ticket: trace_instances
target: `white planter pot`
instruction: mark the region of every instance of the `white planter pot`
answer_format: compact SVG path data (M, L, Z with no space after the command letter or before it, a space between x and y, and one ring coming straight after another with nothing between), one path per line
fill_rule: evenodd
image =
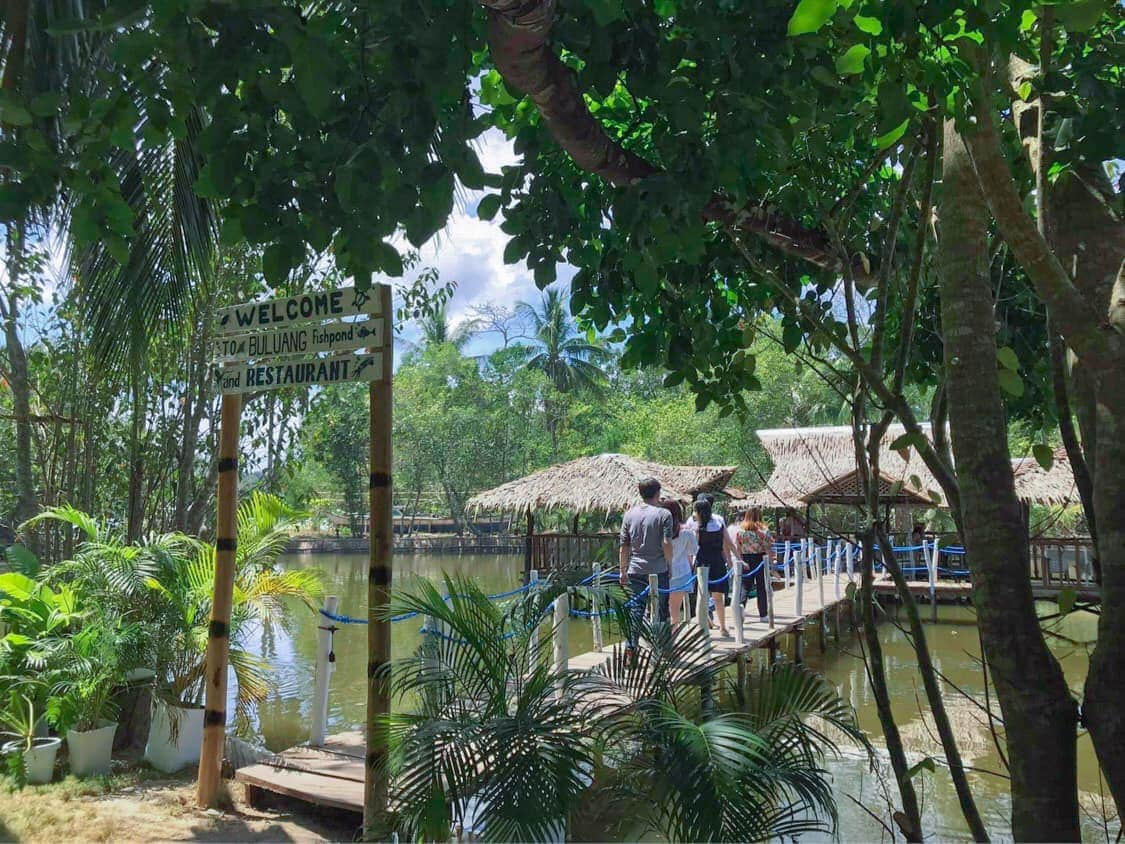
M203 709L172 706L154 699L149 734L144 753L145 760L158 769L167 773L172 773L199 761L203 730Z
M86 731L69 730L66 737L69 754L69 765L71 773L80 777L108 772L110 766L114 736L118 726L117 722L101 721L97 729Z
M52 781L55 761L58 749L61 744L61 739L56 737L38 738L33 740L33 747L29 750L22 750L28 784L46 784ZM20 752L24 745L23 740L9 742L3 745L2 751L5 755Z

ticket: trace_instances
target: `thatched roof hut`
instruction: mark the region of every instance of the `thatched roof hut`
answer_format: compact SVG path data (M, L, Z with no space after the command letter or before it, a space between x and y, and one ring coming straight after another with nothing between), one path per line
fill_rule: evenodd
M756 432L770 456L774 469L764 488L731 502L732 506L788 507L799 508L809 503L830 504L855 504L863 500L850 426L820 427L760 430ZM891 425L883 438L880 459L880 496L884 502L909 504L915 506L947 506L943 491L914 448L902 451L892 449L891 444L906 432L902 425ZM1050 471L1044 471L1033 457L1012 460L1017 495L1025 502L1050 506L1071 504L1077 501L1073 475L1064 450L1058 449ZM921 426L928 439L931 435L930 424Z
M1072 468L1064 447L1059 447L1054 451L1052 467L1045 471L1034 457L1017 458L1012 460L1016 492L1019 498L1027 502L1048 506L1067 506L1080 503Z
M622 454L609 453L585 457L547 468L473 496L467 503L468 510L522 514L561 509L575 514L620 512L638 502L637 484L643 478L654 477L661 482L664 496L688 501L698 492L719 492L727 486L736 470L737 466L671 466L635 458Z
M809 503L836 504L854 504L863 501L851 426L816 427L760 430L756 432L772 461L774 468L765 488L750 494L745 501L733 501L734 506L790 507L797 508ZM906 432L902 425L891 425L883 437L880 459L880 494L884 502L893 503L899 502L920 506L945 506L945 499L938 484L914 449L900 451L891 449L891 444ZM929 437L929 425L923 425L925 432Z

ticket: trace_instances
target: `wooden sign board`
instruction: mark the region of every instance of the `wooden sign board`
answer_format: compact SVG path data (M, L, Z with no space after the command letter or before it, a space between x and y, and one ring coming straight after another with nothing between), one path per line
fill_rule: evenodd
M215 340L213 346L215 361L222 363L274 357L309 355L321 352L337 353L362 348L374 348L382 345L383 319L378 318L359 322L337 322L322 324L305 325L269 331L220 337Z
M219 311L216 332L219 336L280 327L301 323L337 319L348 316L363 315L382 316L378 286L372 286L369 290L361 291L355 287L309 293L287 298L280 298L231 306Z
M216 370L221 394L245 393L293 387L319 386L352 382L371 382L381 380L384 374L383 357L381 353L358 355L340 355L328 357L266 362L242 363Z

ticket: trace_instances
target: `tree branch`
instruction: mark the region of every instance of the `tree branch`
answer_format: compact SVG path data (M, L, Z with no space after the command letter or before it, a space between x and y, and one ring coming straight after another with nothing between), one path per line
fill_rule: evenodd
M575 75L556 55L549 42L556 11L556 0L479 0L488 10L488 38L493 61L508 86L529 97L538 109L544 126L578 166L616 186L630 186L661 170L611 139L591 114L577 86ZM781 251L825 269L842 271L845 267L832 248L831 239L824 231L807 227L793 219L776 216L761 204L736 205L716 192L704 207L702 218L760 238ZM857 258L852 268L859 280L869 280L871 271Z

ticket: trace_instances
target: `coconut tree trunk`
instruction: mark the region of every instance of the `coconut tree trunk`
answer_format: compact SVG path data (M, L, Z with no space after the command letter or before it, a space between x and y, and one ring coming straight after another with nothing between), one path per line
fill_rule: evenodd
M132 390L133 396L130 434L129 479L127 513L127 541L131 543L137 541L143 533L145 464L144 459L145 403L143 367L140 363L135 363L132 381Z
M1013 836L1020 841L1067 841L1080 839L1076 770L1076 711L1060 667L1047 647L1039 627L1028 572L1028 541L1015 491L1006 434L1006 418L999 385L993 303L988 271L987 210L962 138L950 121L945 129L942 197L940 202L939 277L951 440L960 486L964 540L972 570L974 595L982 641L1004 720L1010 760Z
M0 300L0 315L3 319L15 420L16 442L16 464L15 468L17 495L15 522L19 524L33 517L38 509L38 505L32 463L32 437L30 413L30 382L26 353L18 333L19 301L14 293L9 295L7 301ZM15 278L13 273L19 262L18 258L9 261L9 277L14 286ZM12 237L9 237L9 255L13 255ZM29 537L29 542L34 543L34 539Z

